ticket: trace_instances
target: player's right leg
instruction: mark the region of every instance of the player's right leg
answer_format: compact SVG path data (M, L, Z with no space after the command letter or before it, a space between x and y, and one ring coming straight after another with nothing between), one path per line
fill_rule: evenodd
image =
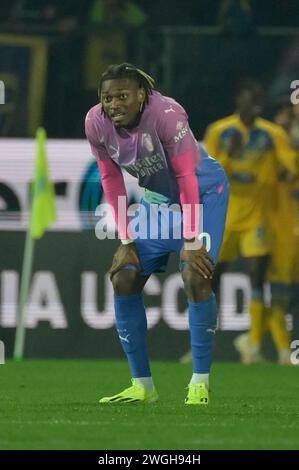
M114 290L114 303L117 332L123 348L128 360L132 376L132 386L115 395L100 399L100 404L115 403L133 403L144 402L151 403L157 400L158 396L154 386L151 374L147 349L146 339L147 333L147 323L142 294L143 288L149 276L143 276L139 273L135 271L133 266L128 268L122 269L114 274L112 278L112 282Z
M155 402L158 398L154 385L150 369L146 340L147 334L147 322L142 293L143 288L150 275L154 272L161 272L165 271L169 254L167 244L164 240L137 237L135 241L141 265L143 269L142 273L137 272L135 267L130 265L114 274L112 278L112 282L114 291L114 301L116 324L119 337L124 351L127 357L131 371L132 381L132 386L116 395L102 398L100 404L113 403L136 403L140 402L151 403ZM150 226L150 217L149 204L143 201L141 205L147 210L143 211L140 207L139 218L139 226L146 222L146 227ZM139 233L143 233L141 229Z
M251 297L249 306L250 322L250 329L248 334L243 334L235 339L234 344L240 354L242 362L247 364L264 361L261 351L263 337L266 330L267 312L264 302L264 285L269 258L270 248L269 239L265 226L261 223L252 228L240 233L240 251L243 258L245 272L249 275L251 286Z

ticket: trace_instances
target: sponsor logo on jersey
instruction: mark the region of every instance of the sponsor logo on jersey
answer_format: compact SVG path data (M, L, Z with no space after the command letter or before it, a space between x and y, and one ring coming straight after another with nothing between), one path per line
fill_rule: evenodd
M188 132L189 131L189 127L187 123L184 128L183 126L178 133L179 134L175 135L174 139L175 143L176 143L183 139Z

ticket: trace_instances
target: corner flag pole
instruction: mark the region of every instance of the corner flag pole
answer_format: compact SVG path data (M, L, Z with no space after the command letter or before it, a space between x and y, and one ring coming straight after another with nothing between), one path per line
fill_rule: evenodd
M30 226L27 231L25 245L23 263L21 278L21 282L19 304L19 313L16 334L14 348L14 354L13 356L15 360L21 360L23 356L25 335L25 309L29 290L32 271L33 258L34 250L34 239L32 238Z
M21 279L19 306L19 314L14 347L14 359L21 360L23 356L25 336L25 311L29 290L32 270L34 247L34 240L42 237L48 226L56 220L55 194L53 184L50 180L45 149L46 133L43 128L39 128L36 133L37 151L35 162L32 207L29 227L27 231L25 245L24 255Z

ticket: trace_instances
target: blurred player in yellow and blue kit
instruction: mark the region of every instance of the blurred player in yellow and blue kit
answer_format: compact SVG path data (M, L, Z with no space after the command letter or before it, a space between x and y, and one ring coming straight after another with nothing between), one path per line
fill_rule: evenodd
M272 200L272 206L270 212L271 242L271 258L268 275L271 287L271 311L267 322L279 353L279 363L287 365L290 363L290 353L289 348L290 338L284 328L285 324L285 316L289 311L293 303L298 302L299 282L299 176L294 176L282 167L280 169ZM283 127L289 136L289 143L292 148L299 149L299 118L298 114L299 108L292 106L289 101L280 106L274 117L274 121Z
M240 84L236 97L236 112L232 115L211 124L207 129L204 140L208 153L214 156L223 166L228 176L231 188L231 192L224 239L220 256L223 271L226 264L242 257L245 271L249 274L251 285L251 297L249 309L251 319L250 334L238 337L235 344L241 355L243 361L248 363L263 360L260 351L265 325L264 285L271 249L269 233L269 213L279 166L288 170L293 176L298 171L299 152L290 148L286 132L279 126L259 117L262 112L264 96L263 88L258 82L249 79Z

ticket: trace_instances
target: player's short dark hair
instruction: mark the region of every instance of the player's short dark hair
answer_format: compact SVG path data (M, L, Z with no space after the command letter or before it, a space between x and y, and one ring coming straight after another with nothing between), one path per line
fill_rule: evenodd
M237 98L245 91L256 92L257 90L261 92L262 95L264 93L264 89L262 84L257 80L253 78L245 78L237 83L236 90L236 98Z
M129 63L118 64L110 65L102 75L99 82L98 93L99 98L101 98L102 85L104 81L114 79L131 78L136 80L140 88L144 88L146 96L145 101L148 102L149 96L151 94L154 87L154 79L149 75L142 70L133 65Z

